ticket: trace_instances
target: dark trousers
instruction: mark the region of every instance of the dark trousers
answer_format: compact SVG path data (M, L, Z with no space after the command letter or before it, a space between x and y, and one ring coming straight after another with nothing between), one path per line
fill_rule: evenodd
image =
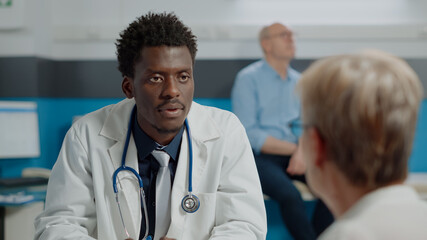
M306 213L304 202L299 192L291 181L296 180L306 183L305 177L304 175L294 176L287 174L286 169L288 166L290 158L289 156L283 156L264 154L255 154L255 158L263 192L271 198L279 203L281 209L281 213L288 230L294 238L295 240L316 239L316 237L332 223L333 219L332 215L322 201L318 200L317 201L312 218L312 223Z

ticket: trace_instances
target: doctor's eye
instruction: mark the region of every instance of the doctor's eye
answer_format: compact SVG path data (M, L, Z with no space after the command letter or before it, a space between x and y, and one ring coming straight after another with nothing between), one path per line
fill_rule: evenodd
M183 74L179 76L179 81L182 82L188 82L186 81L190 80L191 77L190 76L186 74Z
M157 76L154 76L149 79L151 81L149 82L157 83L161 82L163 79L161 77Z

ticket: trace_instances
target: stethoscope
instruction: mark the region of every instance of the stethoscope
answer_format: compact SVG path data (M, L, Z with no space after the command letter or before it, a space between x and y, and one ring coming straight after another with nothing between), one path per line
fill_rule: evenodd
M146 204L145 197L145 193L143 187L143 182L140 176L136 170L132 168L125 165L125 161L129 144L133 120L135 116L136 106L135 106L132 111L128 126L127 134L123 152L121 166L115 170L112 177L115 196L119 211L121 220L126 234L129 240L129 234L124 223L123 217L120 205L118 196L117 181L117 176L119 172L124 171L129 171L134 174L137 179L139 184L140 200L143 205L146 228L145 234L143 239L151 240L151 236L147 236L148 234L148 217ZM200 201L197 196L192 194L192 174L193 156L192 145L190 129L186 118L183 124L185 124L189 149L189 166L188 189L188 194L184 196L181 202L181 206L184 211L188 213L194 213L199 209L200 205Z

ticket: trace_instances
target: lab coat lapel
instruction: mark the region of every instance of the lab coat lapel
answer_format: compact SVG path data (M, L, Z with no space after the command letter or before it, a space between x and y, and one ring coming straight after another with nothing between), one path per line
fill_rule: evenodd
M219 136L216 129L212 130L210 119L205 117L199 104L193 102L190 112L187 119L189 124L191 135L193 155L193 162L192 185L193 192L196 196L199 192L198 184L202 181L201 180L208 156L207 148L204 142L211 139ZM187 134L187 130L185 130L183 134L178 164L171 195L171 224L167 236L171 238L182 239L182 235L185 230L185 224L187 216L194 213L186 213L181 206L182 200L188 193L189 171L189 150Z
M129 171L121 171L117 176L117 185L121 207L121 209L123 216L127 229L131 235L137 237L139 236L141 217L141 207L140 202L139 183L135 175ZM131 135L127 152L126 161L126 166L134 169L138 172L137 152L134 140ZM109 149L110 154L116 168L114 170L118 168L121 165L121 159L123 151L124 142L117 142L113 147ZM118 158L120 161L117 161Z
M125 143L131 111L135 103L133 100L124 100L118 104L118 107L112 109L112 111L108 116L102 129L100 134L117 142L108 149L109 154L113 167L110 174L111 177L114 171L121 166L121 161ZM141 209L139 197L139 184L134 174L129 171L121 171L117 177L117 185L123 219L131 237L138 238L140 229L141 217ZM137 152L133 135L131 135L127 151L126 162L126 166L133 168L138 172L138 165Z
M167 236L174 239L182 239L182 234L184 231L185 222L186 218L186 214L181 208L181 203L182 199L187 193L188 180L187 176L188 166L188 147L187 140L186 131L184 131L182 138L181 148L176 171L173 184L171 195L171 224L168 231Z

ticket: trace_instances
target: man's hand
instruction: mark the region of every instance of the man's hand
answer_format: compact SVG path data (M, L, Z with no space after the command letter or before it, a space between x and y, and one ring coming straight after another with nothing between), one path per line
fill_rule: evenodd
M289 163L287 170L288 173L292 175L302 175L305 173L306 169L306 165L304 160L303 157L302 147L301 146L302 142L300 140L300 145L298 146L296 151L292 156Z

